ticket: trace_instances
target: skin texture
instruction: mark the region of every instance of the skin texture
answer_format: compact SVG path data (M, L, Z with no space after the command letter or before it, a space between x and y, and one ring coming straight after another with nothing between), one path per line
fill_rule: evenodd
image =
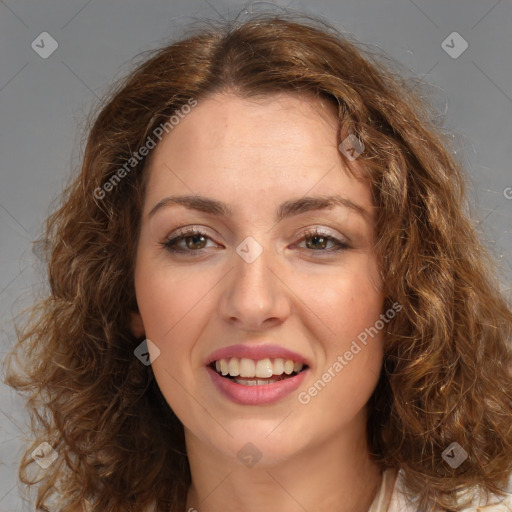
M161 352L152 365L157 383L170 406L183 423L192 477L187 504L201 512L222 511L367 511L382 478L378 468L368 455L366 440L366 404L376 386L383 356L381 331L306 405L299 403L296 395L312 386L364 329L373 326L383 311L383 295L373 245L375 241L370 185L349 175L337 150L337 119L330 108L311 98L285 94L247 100L226 92L204 99L152 151L134 274L139 313L133 316L133 331L150 339ZM270 343L295 351L312 363L305 380L298 390L272 404L253 406L232 403L213 386L204 361L215 350L238 343L255 345ZM342 206L302 213L275 222L275 210L288 199L338 194L362 206L369 213L365 216ZM233 217L216 216L175 205L159 209L152 217L147 214L164 197L181 194L206 196L226 203L233 211ZM161 245L177 235L178 228L199 227L208 237L204 243L181 240L179 246L190 252L176 255ZM264 248L262 254L249 264L236 253L237 246L250 235ZM236 453L250 441L263 455L254 467L245 467ZM303 235L314 227L350 245L348 249L333 252L334 244Z

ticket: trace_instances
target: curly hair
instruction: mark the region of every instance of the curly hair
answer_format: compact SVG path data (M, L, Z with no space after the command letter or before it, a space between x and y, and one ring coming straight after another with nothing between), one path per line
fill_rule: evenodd
M333 105L339 116L339 135L349 129L365 145L361 160L377 208L375 249L384 286L386 309L397 301L402 307L385 332L383 365L380 380L370 400L367 430L371 453L383 468L403 468L407 492L416 497L418 510L457 510L456 493L473 485L500 495L512 468L512 310L500 291L493 259L480 240L469 214L463 165L455 159L448 136L436 118L435 108L419 94L420 81L397 72L384 55L377 55L325 23L309 18L266 15L240 22L210 23L174 43L150 52L126 77L117 82L98 108L90 128L80 173L66 186L60 206L47 218L44 237L49 293L33 306L18 333L18 341L11 355L6 383L25 395L35 439L20 461L19 478L27 486L38 484L36 506L47 511L50 498L58 499L57 511L139 511L152 506L157 512L183 510L190 477L183 427L161 394L151 369L134 357L134 350L141 342L130 330L130 313L137 310L133 275L148 157L142 158L113 185L113 177L155 130L192 99L199 101L217 92L230 91L244 98L280 93L311 94ZM28 474L34 463L30 453L44 440L60 455L41 477ZM455 470L442 461L442 451L454 441L467 451L468 459ZM356 175L348 158L342 156L347 167ZM12 369L12 357L24 371Z

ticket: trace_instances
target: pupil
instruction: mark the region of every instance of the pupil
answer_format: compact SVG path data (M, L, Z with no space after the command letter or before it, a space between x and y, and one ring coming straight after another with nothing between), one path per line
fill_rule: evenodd
M201 243L201 241L198 241L198 239L202 240L203 244L204 242L204 237L201 235L194 235L186 238L188 239L187 240L192 242L186 245L188 245L188 248L195 248L195 244ZM202 248L203 246L199 247Z
M324 242L321 244L321 248L325 248L325 246L326 238L321 236L315 236L311 237L311 240L320 240ZM313 244L310 243L310 245L313 245L313 248L318 247L320 246ZM310 248L312 247L307 247Z

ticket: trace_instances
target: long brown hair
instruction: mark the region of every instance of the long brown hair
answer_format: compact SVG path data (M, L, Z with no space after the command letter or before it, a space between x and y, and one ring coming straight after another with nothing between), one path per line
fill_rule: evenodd
M384 467L403 468L408 491L418 497L417 510L456 510L455 492L476 483L497 494L512 470L512 357L510 348L512 313L497 284L492 260L479 240L468 213L462 164L454 160L447 136L434 119L433 111L415 90L416 82L403 79L383 60L321 22L268 15L236 23L212 24L180 41L153 52L114 88L101 106L89 133L81 171L66 189L61 206L48 218L45 237L50 293L31 309L32 318L24 321L13 356L24 372L9 371L6 383L26 395L35 439L20 463L20 479L28 485L38 483L37 507L58 498L58 511L139 511L154 505L156 511L183 511L190 477L182 426L164 399L150 369L133 356L140 341L130 331L130 311L137 311L133 277L147 157L125 165L156 130L186 105L217 92L228 90L245 97L283 92L313 95L332 104L339 113L340 134L350 129L365 146L358 160L363 161L377 210L378 255L386 300L385 310L397 301L403 308L387 326L382 375L369 404L368 437L373 456ZM59 454L55 462L40 475L30 477L28 469L34 465L30 453L44 440ZM442 452L454 441L467 451L468 459L455 470L442 459Z

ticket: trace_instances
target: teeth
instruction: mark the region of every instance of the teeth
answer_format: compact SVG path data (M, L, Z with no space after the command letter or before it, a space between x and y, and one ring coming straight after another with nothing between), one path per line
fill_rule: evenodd
M229 362L228 368L229 370L229 375L234 377L238 376L240 371L239 368L239 364L237 359L233 358L231 358Z
M266 358L268 359L259 360L256 365L256 367L255 376L261 378L268 378L272 377L273 373L273 366L270 359Z
M273 367L273 374L278 375L282 375L280 374L284 373L284 360L280 358L278 358L274 360Z
M243 357L240 361L239 368L239 373L241 377L255 377L255 372L256 366L254 361L250 359L244 358Z
M247 380L239 379L235 378L234 381L239 384L250 386L261 385L265 385L273 383L278 381L280 379L259 380L260 379L254 380Z
M222 375L227 375L229 372L228 368L228 364L226 360L224 359L223 358L220 362L221 370Z
M272 360L268 358L256 361L246 358L231 358L229 359L222 359L215 362L215 367L218 373L224 376L229 375L232 377L238 377L268 379L274 376L279 376L285 374L290 375L294 372L299 373L303 368L303 363L290 360L286 360L279 358ZM261 385L257 382L266 383L270 381L263 381L256 380L252 381L242 381L248 385Z

